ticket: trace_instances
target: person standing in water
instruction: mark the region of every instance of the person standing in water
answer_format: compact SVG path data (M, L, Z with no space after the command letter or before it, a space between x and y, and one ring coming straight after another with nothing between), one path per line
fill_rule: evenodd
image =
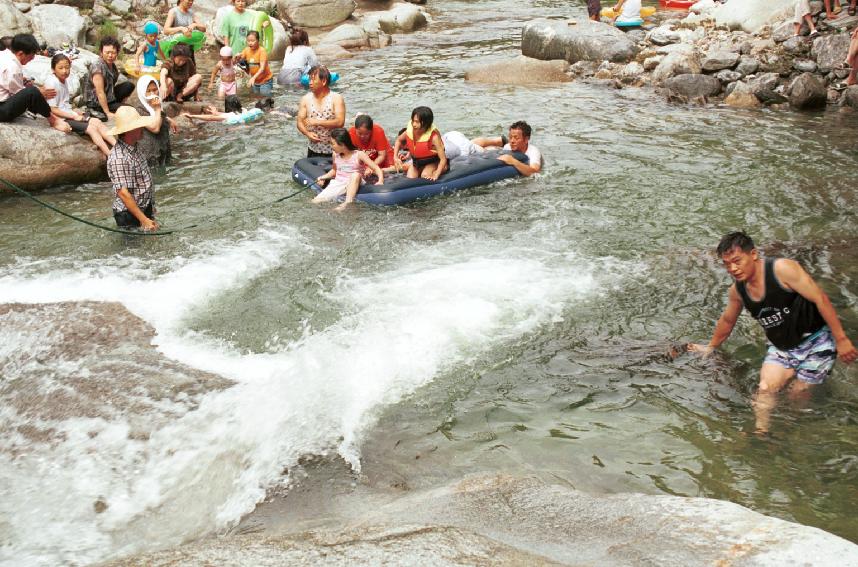
M330 72L323 66L316 66L309 70L309 86L310 92L301 97L296 124L298 129L308 140L308 146L307 157L331 157L332 153L331 140L331 130L344 127L346 109L344 100L342 96L330 90Z
M688 344L688 350L708 355L729 338L743 308L747 309L763 328L770 345L761 369L759 386L754 402L757 434L768 434L771 413L777 403L776 394L789 384L789 396L796 399L808 396L812 387L823 382L829 374L837 358L848 364L858 359L858 351L846 335L836 312L828 297L806 271L794 260L779 258L761 258L751 238L743 232L734 232L723 236L715 252L735 282L729 289L727 306L718 321L709 344Z

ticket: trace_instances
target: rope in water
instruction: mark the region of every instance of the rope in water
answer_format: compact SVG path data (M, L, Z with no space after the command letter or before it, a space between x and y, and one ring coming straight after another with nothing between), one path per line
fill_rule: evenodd
M157 236L168 235L187 230L196 227L201 226L202 223L191 224L177 229L152 231L128 230L107 226L93 222L64 211L38 198L7 180L0 176L0 181L14 191L47 208L62 215L84 224L110 232L140 236ZM299 190L270 202L245 209L237 212L242 213L269 206L289 199L307 190L311 187L308 185ZM216 220L225 216L237 214L232 211L221 215L209 218L210 221Z

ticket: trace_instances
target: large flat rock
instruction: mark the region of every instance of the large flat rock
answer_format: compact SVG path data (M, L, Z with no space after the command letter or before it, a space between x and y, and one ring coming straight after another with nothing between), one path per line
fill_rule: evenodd
M564 486L548 485L536 479L496 475L473 476L439 488L383 498L356 490L333 503L328 495L315 492L282 502L280 530L260 530L260 525L242 535L207 539L172 550L142 555L115 562L110 565L221 565L304 564L327 565L650 565L673 566L704 565L849 565L858 563L858 546L826 532L762 515L735 504L711 499L633 494L589 495Z
M96 181L106 178L105 157L89 139L73 134L62 133L49 127L47 121L40 117L35 120L21 117L12 123L0 123L0 176L25 190L38 189L65 184L75 184ZM12 190L3 185L0 191L6 193Z
M588 20L580 20L575 25L549 20L536 20L525 25L522 32L522 54L528 57L545 60L563 59L571 63L583 60L595 61L628 62L638 53L638 47L624 33L613 26Z
M468 70L465 75L465 80L482 83L517 85L526 85L542 83L568 82L572 80L568 73L569 64L561 60L544 61L523 56L519 56L512 59L478 66Z

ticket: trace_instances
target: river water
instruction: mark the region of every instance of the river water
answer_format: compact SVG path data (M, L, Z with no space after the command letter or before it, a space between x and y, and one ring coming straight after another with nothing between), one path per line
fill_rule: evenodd
M174 142L174 166L156 175L159 215L166 229L226 215L173 236L131 239L85 227L15 196L0 198L0 303L118 302L135 317L101 320L119 345L83 356L68 354L88 336L74 331L77 317L46 319L42 310L0 312L0 481L0 562L11 565L83 564L178 543L232 527L264 497L293 483L289 473L314 454L348 463L356 478L379 470L411 487L426 487L474 472L497 471L533 475L595 493L637 492L727 499L766 514L815 526L858 542L854 513L858 498L858 372L840 365L807 405L780 404L769 440L745 435L754 426L750 402L764 350L761 332L745 315L721 354L709 360L666 356L673 343L707 340L724 303L729 279L711 252L722 233L746 228L768 252L799 258L829 293L853 339L858 338L855 296L855 116L832 110L818 114L669 105L654 92L579 83L526 87L474 85L462 80L468 67L518 55L520 27L533 17L584 18L584 6L546 0L432 1L430 28L337 64L349 116L364 110L394 133L415 105L431 105L441 130L458 129L472 135L497 134L522 117L534 127L533 141L546 155L545 173L397 208L358 207L343 214L309 203L309 194L246 212L295 190L288 172L305 147L292 121L271 117L251 128L201 127ZM102 183L47 191L42 196L65 210L109 224L110 186ZM124 355L121 339L144 322L154 330L153 344L167 360L153 374ZM192 393L170 387L190 370L211 377ZM113 397L94 399L101 384L80 385L95 380L115 381ZM278 102L295 104L297 92L280 92ZM138 384L163 385L156 396Z

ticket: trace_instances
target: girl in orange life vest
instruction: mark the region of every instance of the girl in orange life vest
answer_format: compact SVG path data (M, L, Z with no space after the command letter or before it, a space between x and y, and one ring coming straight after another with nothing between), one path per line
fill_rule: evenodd
M399 152L403 145L406 146L412 157L412 162L408 167L406 174L408 178L414 178L421 177L433 181L448 170L448 163L440 131L433 125L434 117L431 109L427 107L417 107L412 111L411 120L406 129L396 140L394 148L395 167L402 168L402 162L399 157Z

